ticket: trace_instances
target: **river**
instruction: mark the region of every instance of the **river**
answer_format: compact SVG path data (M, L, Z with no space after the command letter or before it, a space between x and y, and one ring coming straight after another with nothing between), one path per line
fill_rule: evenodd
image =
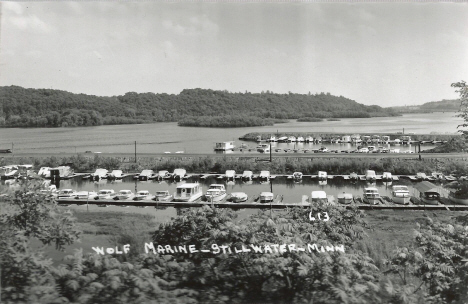
M441 133L456 133L458 125L462 122L461 118L455 117L456 113L450 112L443 113L407 114L397 117L357 118L351 119L343 119L339 121L303 122L292 121L272 126L239 128L207 128L181 127L174 123L163 123L128 125L112 125L93 127L65 128L0 128L0 149L13 148L13 152L24 153L82 153L88 151L113 153L134 153L134 142L137 141L137 152L146 153L158 153L183 151L187 153L213 153L214 142L235 141L237 145L241 144L238 138L247 133L254 132L337 132L350 134L357 133L391 133L402 132L420 134ZM324 144L330 149L344 150L352 148L349 144ZM309 149L318 149L321 145L304 144L297 148ZM279 148L294 148L294 144L279 144ZM414 150L414 147L401 147L401 150ZM249 142L249 147L255 147L255 143ZM426 144L422 149L434 147Z

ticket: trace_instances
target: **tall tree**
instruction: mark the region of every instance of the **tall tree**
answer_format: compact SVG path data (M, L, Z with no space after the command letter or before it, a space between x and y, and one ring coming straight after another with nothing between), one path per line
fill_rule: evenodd
M465 81L459 81L461 82L452 83L451 86L458 89L456 90L460 95L460 107L458 117L462 117L464 121L463 123L458 126L458 128L464 128L468 127L468 87ZM463 134L467 139L468 137L468 130L460 130L459 132L463 133Z

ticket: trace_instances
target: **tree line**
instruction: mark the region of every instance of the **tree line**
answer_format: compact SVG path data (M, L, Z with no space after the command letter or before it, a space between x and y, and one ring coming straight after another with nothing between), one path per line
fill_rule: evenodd
M236 115L237 119L231 119L232 126L238 126L238 123L246 123L250 125L261 125L272 123L266 119L297 119L303 117L331 118L388 116L397 115L392 110L379 107L363 105L342 96L334 96L329 93L305 94L276 94L271 92L253 93L248 92L236 93L206 89L185 89L180 94L150 93L141 93L131 92L118 96L105 97L82 94L76 94L60 90L46 89L29 89L16 86L0 87L0 94L2 101L0 109L0 126L7 127L61 127L160 122L173 122L180 121L186 125L201 117L220 117L224 118ZM211 126L218 126L223 124L210 123ZM258 117L257 122L252 121L252 117Z

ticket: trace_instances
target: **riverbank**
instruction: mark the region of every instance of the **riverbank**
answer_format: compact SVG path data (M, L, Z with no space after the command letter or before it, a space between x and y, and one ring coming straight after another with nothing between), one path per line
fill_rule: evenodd
M375 170L378 175L384 172L401 175L413 175L420 171L429 174L433 172L440 172L444 174L455 174L464 175L468 174L466 163L468 159L468 155L464 153L446 154L425 154L420 161L418 154L407 154L403 155L395 154L314 154L310 155L304 154L288 154L284 155L274 155L270 163L268 155L224 155L220 154L210 155L188 154L170 155L148 154L137 156L137 162L132 154L105 155L99 154L56 155L52 156L45 154L38 155L6 156L0 159L0 166L12 164L33 164L36 173L42 167L56 167L63 164L68 164L77 172L92 172L98 168L104 168L109 170L120 169L126 172L140 172L144 169L151 169L155 171L164 170L172 171L177 168L183 168L192 173L203 173L210 172L223 173L227 170L234 170L239 173L248 170L258 173L263 170L267 170L274 174L291 174L297 171L307 174L315 174L319 171L325 171L329 174L347 174L354 172L365 175L366 170Z

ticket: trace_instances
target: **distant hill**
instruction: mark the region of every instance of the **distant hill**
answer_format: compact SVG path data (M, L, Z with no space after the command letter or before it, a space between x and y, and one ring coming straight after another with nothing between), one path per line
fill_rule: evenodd
M82 94L76 94L64 91L48 89L29 89L16 86L0 87L0 97L2 104L0 111L0 125L6 127L55 127L78 126L92 126L106 124L120 124L162 122L189 121L194 117L206 116L220 118L235 115L239 117L258 117L260 121L266 119L295 119L303 117L312 117L327 118L389 116L396 115L393 110L382 108L378 106L366 106L341 96L337 97L328 93L312 94L277 94L269 92L255 93L234 93L204 89L185 89L179 95L171 94L140 93L130 92L120 96L104 97Z
M455 112L459 110L460 106L460 100L457 99L453 100L445 100L440 101L434 101L425 103L421 105L416 106L412 106L392 107L395 112L406 113L416 113L420 112L424 113L429 112Z

